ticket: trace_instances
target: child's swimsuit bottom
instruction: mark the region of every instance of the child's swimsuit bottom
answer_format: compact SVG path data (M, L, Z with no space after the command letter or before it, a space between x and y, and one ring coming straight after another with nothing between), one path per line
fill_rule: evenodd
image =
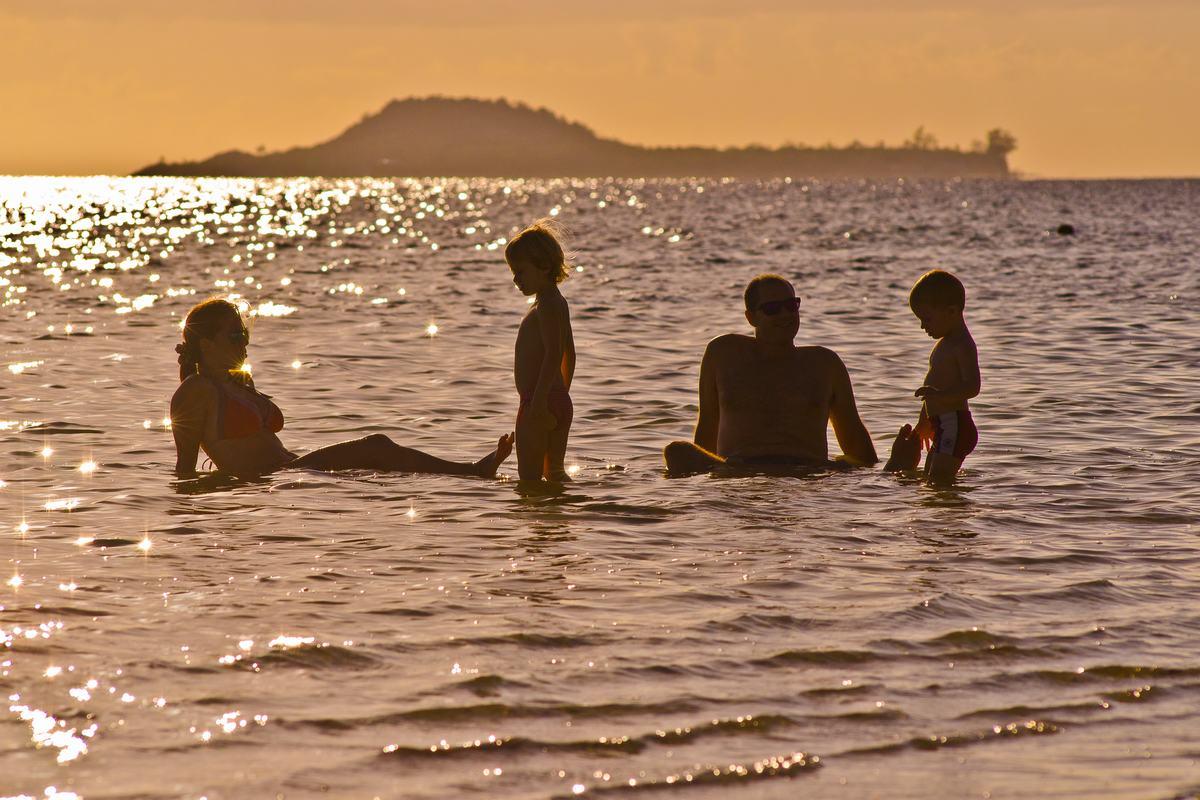
M568 390L562 387L551 389L547 397L548 410L556 419L556 430L562 430L570 426L573 419L573 405ZM532 395L521 395L520 403L517 414L516 423L519 427L522 417L532 400Z
M974 450L978 442L978 432L969 410L958 410L944 413L933 417L934 439L930 449L930 453L942 453L949 454L961 461Z

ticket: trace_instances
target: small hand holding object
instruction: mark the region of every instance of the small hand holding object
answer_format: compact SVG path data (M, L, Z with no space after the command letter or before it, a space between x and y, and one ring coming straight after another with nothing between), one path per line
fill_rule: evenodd
M914 396L929 399L941 393L941 390L936 387L929 385L923 385L914 392Z
M932 421L923 415L917 425L911 432L913 439L917 442L919 447L928 448L932 443L935 437L935 431Z

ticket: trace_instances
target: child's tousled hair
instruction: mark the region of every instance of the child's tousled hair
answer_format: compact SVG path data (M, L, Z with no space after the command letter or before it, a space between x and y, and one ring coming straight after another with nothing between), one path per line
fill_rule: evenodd
M213 297L192 307L186 317L182 332L183 341L175 346L180 367L180 382L197 372L200 365L200 340L214 338L222 321L231 316L241 322L241 315L238 307L227 299L222 297Z
M922 303L928 303L939 306L957 307L960 311L965 309L966 292L962 282L951 273L940 269L935 269L924 274L916 281L909 294L910 307Z
M569 260L560 242L565 238L565 231L560 223L550 218L543 218L534 222L511 239L507 244L504 252L506 260L510 263L514 257L527 259L541 269L552 273L556 283L561 283L569 276L570 270Z

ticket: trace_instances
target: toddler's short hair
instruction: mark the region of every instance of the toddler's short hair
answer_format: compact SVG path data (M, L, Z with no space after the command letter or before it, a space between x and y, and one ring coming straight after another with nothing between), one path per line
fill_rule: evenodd
M507 244L504 252L506 260L510 263L514 257L527 259L539 268L552 273L556 283L561 283L569 276L570 266L568 259L559 241L564 236L562 228L556 221L546 218L536 221L512 238Z
M955 307L962 311L965 307L966 292L962 282L951 273L940 269L936 269L926 273L919 278L910 291L909 299L910 307L915 306L920 303L926 303L942 307Z
M786 278L781 275L772 273L764 273L756 276L747 284L744 294L744 302L747 311L757 311L759 293L762 286L768 283L778 283L792 288L792 284Z

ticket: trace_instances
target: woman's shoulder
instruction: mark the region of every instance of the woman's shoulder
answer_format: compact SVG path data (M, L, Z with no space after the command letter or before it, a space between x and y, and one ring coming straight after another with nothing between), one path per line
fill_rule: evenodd
M209 402L215 397L217 389L211 380L197 373L186 378L177 388L172 396L171 405L174 408L181 405L188 405L205 404Z

